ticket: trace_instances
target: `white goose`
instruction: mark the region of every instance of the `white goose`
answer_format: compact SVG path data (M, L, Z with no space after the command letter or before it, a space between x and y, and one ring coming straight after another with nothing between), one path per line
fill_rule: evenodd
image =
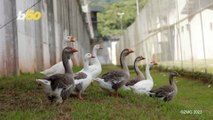
M50 76L54 75L55 74L64 74L65 72L65 70L63 66L63 62L61 61L57 63L51 67L41 72L40 73L45 75L49 77ZM65 36L64 38L66 42L75 42L75 39L71 36ZM68 62L69 62L70 67L74 66L73 65L72 60L71 62L71 58Z
M146 80L143 80L138 82L132 86L128 86L133 90L133 92L140 94L147 94L148 96L149 91L153 88L153 84L154 85L152 76L150 74L150 67L154 66L152 65L156 65L158 64L154 61L150 62L150 63L146 65L146 78L147 76Z
M119 70L113 70L108 72L101 76L103 77L100 78L98 78L94 79L98 82L99 82L100 87L104 90L111 92L115 92L115 97L118 97L118 89L120 88L127 83L130 77L129 69L125 61L126 56L130 55L129 54L134 52L133 50L129 49L125 49L121 52L120 56L120 60L121 68L123 69Z
M48 97L48 98L52 103L56 98L56 103L59 104L60 104L65 100L66 100L71 93L72 89L74 89L75 83L74 85L74 80L73 76L72 67L69 66L69 62L68 62L72 54L78 51L74 48L70 47L65 47L62 53L62 57L63 65L65 70L65 74L56 74L46 78L42 79L36 79L37 82L43 86L44 91Z
M91 71L89 71L89 61L91 58L95 58L92 54L88 53L86 55L85 53L84 60L84 68L79 72L75 74L74 79L75 79L74 81L76 86L75 88L72 92L72 94L73 94L77 95L79 99L83 99L81 95L81 93L85 91L87 87L91 84L93 78L92 77Z
M98 58L97 55L97 50L102 49L104 49L98 44L96 44L93 48L92 55L96 58L91 59L90 61L91 65L89 67L89 71L91 72L92 76L93 79L97 77L98 77L98 75L102 72L102 68Z

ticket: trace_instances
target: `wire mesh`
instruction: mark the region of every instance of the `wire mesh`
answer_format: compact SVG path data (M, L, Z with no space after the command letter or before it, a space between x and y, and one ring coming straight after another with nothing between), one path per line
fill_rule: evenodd
M117 45L117 51L121 51L124 47L131 47L135 49L135 57L140 55L144 55L149 61L155 59L162 65L168 68L175 68L182 69L190 71L195 71L213 73L213 33L213 0L149 0L145 7L141 11L134 24L131 25L124 33L124 37L121 38ZM133 64L134 59L129 59L128 64Z

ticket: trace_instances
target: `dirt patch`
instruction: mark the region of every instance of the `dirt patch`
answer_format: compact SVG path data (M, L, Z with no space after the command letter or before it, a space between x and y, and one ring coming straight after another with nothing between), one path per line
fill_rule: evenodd
M29 109L38 108L42 106L40 105L44 106L48 104L48 102L45 95L43 94L41 94L41 90L21 91L23 90L13 89L2 89L0 93L1 93L0 104L0 111L5 111L3 112L18 110L25 110Z
M32 111L38 113L38 115L41 111L41 113L45 111L45 112L56 113L50 116L46 115L45 119L56 120L71 120L71 110L72 112L71 106L69 106L66 102L60 105L56 106L55 104L51 104L48 100L42 89L38 89L30 90L26 91L18 89L4 89L0 91L0 112L4 112L19 111L28 112Z

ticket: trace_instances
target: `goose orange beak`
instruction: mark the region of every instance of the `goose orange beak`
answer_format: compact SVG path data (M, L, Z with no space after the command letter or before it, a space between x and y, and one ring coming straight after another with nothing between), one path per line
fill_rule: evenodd
M70 42L75 42L75 39L72 35L70 38Z
M128 49L128 53L133 53L134 51L132 49Z
M74 52L78 52L79 51L75 48L71 48L71 50L74 54Z
M158 65L156 61L154 59L151 63L154 65Z

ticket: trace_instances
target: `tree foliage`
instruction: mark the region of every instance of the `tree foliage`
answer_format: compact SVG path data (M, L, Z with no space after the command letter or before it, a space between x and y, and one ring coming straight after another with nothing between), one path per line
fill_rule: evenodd
M106 7L104 6L108 5L121 2L124 0L86 0L86 1L90 3L90 5L95 6L99 6ZM85 0L82 0L81 1L81 3L84 3Z
M122 18L123 24L123 28L125 29L133 23L136 17L136 0L122 0L122 2L119 2L111 4L106 5L104 9L105 9L103 13L98 13L98 29L101 37L102 36L113 36L118 34L121 33L121 18L116 14L119 12L123 12L124 14ZM142 9L145 4L147 0L139 0L140 5L140 9Z

